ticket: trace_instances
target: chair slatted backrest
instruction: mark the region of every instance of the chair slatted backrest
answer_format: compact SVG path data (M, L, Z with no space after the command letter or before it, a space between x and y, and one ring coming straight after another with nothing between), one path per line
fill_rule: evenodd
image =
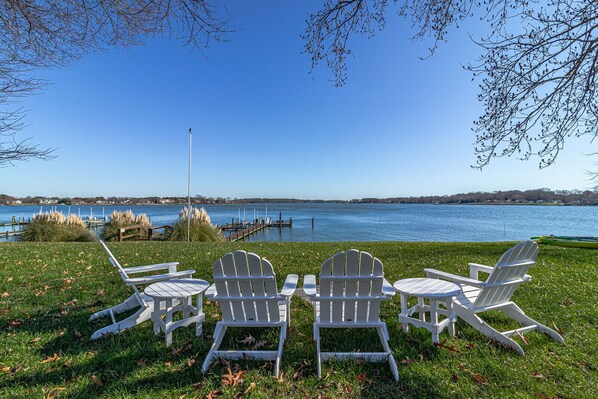
M539 251L537 243L530 241L523 241L511 248L503 254L486 280L487 286L482 289L474 303L474 307L481 307L508 302L520 283L524 281L525 276L530 267L534 265L536 257Z
M268 260L261 258L256 254L238 250L232 253L228 253L214 263L213 268L214 281L216 288L216 295L222 314L223 321L246 322L270 322L275 323L280 321L279 304L280 298L277 291L276 277L271 264Z
M106 245L102 240L99 240L100 243L109 256L109 260L112 265L117 268L119 274L123 280L125 280L129 278L128 274L126 272L112 253Z
M112 265L117 268L119 274L123 281L127 282L126 281L129 277L124 268L120 264L116 258L102 240L99 240L100 243L109 256L109 260ZM134 285L129 285L134 291L136 297L138 301L141 305L147 305L146 301L143 298L138 288Z
M383 278L383 266L380 260L367 253L352 249L346 252L340 252L327 260L321 265L319 298L320 306L320 323L327 323L378 322L380 313L380 301L387 298L382 294Z

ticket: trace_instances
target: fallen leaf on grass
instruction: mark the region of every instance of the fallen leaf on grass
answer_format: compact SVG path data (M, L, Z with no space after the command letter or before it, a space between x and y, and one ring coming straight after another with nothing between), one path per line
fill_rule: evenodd
M171 367L172 366L172 362L170 361L166 362L163 364L168 367Z
M232 370L230 367L227 368L228 372L222 376L221 380L222 384L234 387L243 382L243 375L245 371L239 369L239 365L236 363Z
M458 350L454 347L456 346L447 344L447 340L446 338L441 341L442 342L436 343L437 348L445 349L453 353L458 353Z
M8 297L11 295L7 292L3 292L1 296L4 298Z
M261 341L257 341L254 346L250 349L255 350L259 349L264 346L265 346L267 342L263 340Z
M196 363L196 360L193 358L189 358L187 362L188 366L191 367Z
M357 377L357 381L361 382L359 383L364 383L371 384L373 381L370 379L368 379L366 374L365 372L363 373L358 375Z
M293 375L293 379L298 379L304 377L304 370L309 364L309 362L304 360L297 369L295 373Z
M143 367L147 365L148 361L147 359L140 359L136 361L136 364L139 366Z
M75 337L80 338L82 337L82 333L75 329L74 332Z
M11 308L4 308L0 309L0 315L4 315L10 312Z
M459 368L465 372L471 375L472 379L477 383L486 384L488 383L488 380L481 374L476 373L466 368L464 364L459 364Z
M453 374L452 375L452 380L455 384L456 383L459 381L459 376L455 373Z
M102 387L104 385L103 383L97 376L93 375L92 374L91 379L92 383L97 386Z
M41 361L41 365L42 364L50 362L53 362L58 360L62 358L54 352L53 356L49 356L45 359Z
M408 365L416 363L422 363L423 361L423 355L419 354L419 359L410 358L406 358L400 361L401 364L405 364Z
M539 379L546 379L546 377L541 373L537 371L533 371L535 372L532 372L532 376Z
M106 292L105 291L104 289L101 289L95 292L97 293L94 293L98 296L104 296Z
M20 322L22 321L16 320L15 321L11 321L9 324L11 328L15 328L20 327L22 323Z
M211 390L206 397L206 399L213 399L218 397L222 395L223 393L222 391L218 390Z
M285 381L284 374L284 370L282 373L281 371L277 379L277 380L279 383L283 383Z
M524 344L529 344L529 339L528 339L521 334L517 331L516 332L517 337L521 338L521 340L522 340Z
M30 341L30 343L34 343L39 341L42 339L39 337L38 337L34 338L34 339Z
M248 345L250 345L256 342L255 338L250 335L252 334L249 334L242 340L238 342Z
M7 282L11 282L13 279L13 277L9 277L7 280Z
M67 278L63 280L64 282L64 284L68 285L73 284L73 279Z

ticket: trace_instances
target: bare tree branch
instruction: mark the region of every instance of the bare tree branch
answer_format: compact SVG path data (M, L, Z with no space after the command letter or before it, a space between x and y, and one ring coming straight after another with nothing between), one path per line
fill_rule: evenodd
M139 44L148 37L159 35L169 35L184 39L184 44L201 50L212 42L225 40L228 32L228 19L221 16L220 0L6 0L0 4L0 106L4 106L17 97L28 94L42 87L46 83L30 75L40 68L67 65L92 52L102 51L111 46L127 47ZM0 112L0 135L13 138L8 141L0 141L0 165L11 161L32 158L47 159L52 150L42 150L26 141L14 141L17 130L13 130L9 111Z

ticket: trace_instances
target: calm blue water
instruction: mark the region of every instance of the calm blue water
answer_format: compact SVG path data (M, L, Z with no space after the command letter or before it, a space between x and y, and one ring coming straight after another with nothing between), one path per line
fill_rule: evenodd
M293 218L293 228L271 228L251 236L251 241L464 241L515 241L538 235L570 235L597 236L598 207L490 205L431 205L409 204L267 204L267 216L277 219L281 212L283 219ZM131 210L135 213L146 213L154 225L173 223L183 205L153 205L140 206L70 207L70 213L78 213L85 218L92 212L94 216L109 215L112 210ZM214 224L222 224L238 218L252 220L255 216L266 217L266 204L247 204L245 205L204 205ZM0 222L9 221L14 217L30 217L36 212L50 210L51 206L0 206ZM57 210L67 214L69 206L58 206ZM315 228L311 226L311 217L315 217Z

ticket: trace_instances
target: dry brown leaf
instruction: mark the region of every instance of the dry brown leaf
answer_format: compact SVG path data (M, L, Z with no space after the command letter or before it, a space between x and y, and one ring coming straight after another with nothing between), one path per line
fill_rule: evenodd
M455 373L453 373L452 376L452 380L455 384L456 383L459 381L459 376Z
M244 390L243 393L243 394L247 394L250 390L254 389L256 385L254 382L252 382L249 387Z
M11 328L15 328L20 327L22 323L18 320L14 320L9 323L9 325Z
M189 358L187 362L188 366L191 367L196 363L196 360L193 358Z
M11 368L12 367L7 366L3 366L5 367L2 367L2 372L10 372Z
M7 277L7 282L11 282L13 279L13 277L9 277L8 279Z
M168 367L171 367L172 366L172 362L170 361L166 362L163 364Z
M443 349L445 349L453 353L458 353L458 351L455 347L454 345L447 344L447 339L443 339L441 342L437 343L436 344L437 347Z
M239 366L237 363L231 371L230 367L227 368L228 372L222 376L221 380L222 384L234 387L243 382L243 374L246 372L239 370Z
M285 381L284 374L284 370L282 373L281 371L277 379L277 380L279 383L283 383Z
M91 379L92 383L97 386L102 387L104 385L100 379L97 376L93 375L92 374Z
M30 343L34 343L39 341L42 339L39 337L38 337L34 338L34 339L30 341Z
M206 399L214 399L222 395L224 393L220 390L211 390L206 397Z
M8 297L11 295L7 292L3 292L1 296L4 298Z
M371 384L373 381L367 377L366 373L365 372L363 373L358 375L357 377L357 381L361 382L359 383L364 383Z
M97 293L94 293L98 296L104 296L106 292L105 291L104 289L101 289L95 292Z
M254 337L253 337L249 334L242 340L238 342L243 343L249 345L253 344L256 341Z
M4 315L10 312L11 308L9 306L8 308L4 308L0 309L0 315Z
M267 344L268 343L264 340L263 340L255 342L257 343L250 349L255 350L259 349Z
M73 283L73 279L67 278L63 280L64 282L64 284L69 285L71 285Z
M533 371L535 372L532 372L532 376L539 379L545 379L546 377L541 373L537 371Z
M58 360L62 358L57 354L55 353L51 356L49 356L45 359L41 361L42 364L50 362L53 362Z

